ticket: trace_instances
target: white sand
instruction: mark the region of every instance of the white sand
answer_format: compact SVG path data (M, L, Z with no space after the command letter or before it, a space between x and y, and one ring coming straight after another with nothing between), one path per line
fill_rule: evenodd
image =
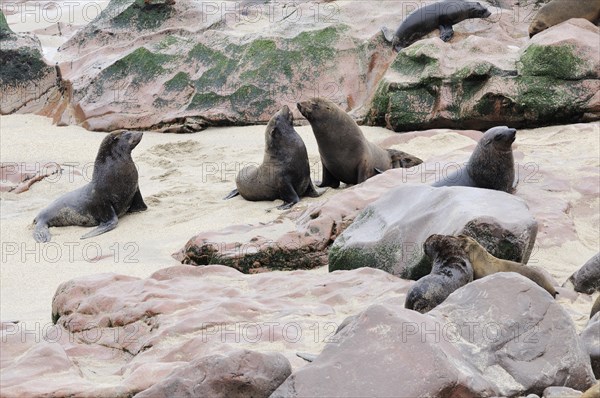
M105 134L93 132L77 127L55 127L48 118L31 115L11 115L0 118L2 162L44 163L50 161L74 165L65 169L62 176L49 178L33 185L30 191L21 194L5 193L0 194L0 219L2 247L0 291L0 318L4 320L49 321L53 294L60 283L81 275L106 272L113 272L144 277L160 268L178 264L170 255L178 250L197 232L217 229L236 224L252 224L274 220L282 212L273 208L283 202L248 202L239 197L226 201L221 199L234 188L237 171L249 163L262 161L264 144L264 126L211 129L192 135L146 133L132 155L139 169L141 191L149 208L146 212L122 217L116 230L88 240L79 240L89 229L78 227L51 228L52 243L39 245L32 238L32 221L38 212L59 196L84 184L89 180L98 147ZM313 172L313 178L319 180L319 157L315 139L309 126L296 127L306 143ZM394 133L382 128L363 128L369 139L380 141ZM298 207L329 197L336 192L330 189L320 198L303 198ZM417 148L409 148L418 157ZM75 170L86 176L76 175ZM96 262L95 257L104 257Z

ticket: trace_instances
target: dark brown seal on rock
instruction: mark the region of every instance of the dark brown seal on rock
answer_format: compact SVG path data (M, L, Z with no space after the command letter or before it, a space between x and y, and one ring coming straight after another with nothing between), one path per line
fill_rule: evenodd
M544 289L555 298L558 293L549 279L541 272L534 268L515 262L497 258L492 255L473 238L465 235L459 235L457 239L460 241L463 248L467 254L473 269L473 279L479 279L498 272L514 272L522 275L528 278Z
M310 176L310 169L306 147L302 139L293 127L293 116L288 106L285 106L270 119L265 132L265 150L263 162L259 167L253 166L247 166L238 173L236 180L237 189L231 192L225 199L229 199L240 194L244 199L252 201L267 201L282 199L285 204L278 206L278 209L287 209L299 202L301 196L317 197L319 195L313 185Z
M490 189L508 192L512 192L516 186L515 177L514 159L511 145L512 146L516 136L516 130L505 126L500 126L492 128L485 132L471 156L466 167L443 177L431 186L437 187L444 186L467 186Z
M39 213L34 221L35 227L33 235L36 242L49 242L51 237L48 227L69 226L73 225L89 227L94 226L99 226L80 238L84 239L99 235L115 228L118 222L118 218L127 213L142 211L147 209L140 192L138 184L138 172L131 156L131 152L141 140L143 133L139 132L122 131L109 134L103 139L96 158L91 182L60 197Z
M436 29L440 29L440 38L447 43L454 35L453 25L458 23L466 19L477 18L488 18L491 14L487 9L478 2L456 1L443 1L428 5L420 8L411 13L400 25L392 37L389 37L384 29L384 35L388 41L391 41L395 50L399 51Z
M597 291L600 291L600 252L591 258L577 271L569 277L567 283L572 283L575 291L587 294L591 294Z
M341 181L347 184L358 184L377 174L392 168L402 167L406 168L421 164L422 160L406 153L391 149L386 150L368 141L355 121L344 111L331 101L323 98L315 98L298 103L297 107L310 123L316 138L323 168L323 179L318 186L338 188Z
M417 281L408 292L405 302L405 307L422 313L428 312L440 304L453 292L473 280L473 269L467 255L463 249L461 243L454 237L434 234L428 237L423 246L425 254L433 260L433 264L431 273Z
M593 23L597 23L600 19L600 0L552 0L541 8L535 16L529 27L529 37L531 38L536 34L560 23L572 18L583 18L588 20Z

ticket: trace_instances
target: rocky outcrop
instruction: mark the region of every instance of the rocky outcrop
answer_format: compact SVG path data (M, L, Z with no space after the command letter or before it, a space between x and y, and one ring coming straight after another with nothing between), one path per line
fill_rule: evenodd
M318 353L345 318L374 304L389 300L401 306L410 283L373 268L340 273L307 271L279 272L245 275L229 267L212 265L205 267L177 266L160 270L146 279L114 274L91 275L66 282L59 286L52 303L53 323L32 325L28 323L2 323L0 330L0 387L3 397L60 396L129 397L148 389L145 396L177 396L198 384L195 396L213 396L211 391L220 391L248 396L274 389L289 373L286 362L295 370L306 363L296 356L296 352Z
M247 397L266 398L291 374L291 367L289 361L282 355L278 353L264 354L246 350L238 350L225 355L216 355L199 359L179 368L160 382L136 395L136 398L204 397L227 398L243 398Z
M419 41L400 52L380 82L372 102L367 119L368 124L385 126L396 131L443 127L461 127L485 129L498 125L508 125L512 127L529 127L570 122L600 120L600 99L598 95L600 88L600 46L598 42L599 28L584 19L572 19L542 32L526 43L510 37L506 40L490 37L469 36L464 40L448 44L436 38ZM507 16L504 12L498 23L503 24Z
M589 321L587 326L582 332L580 336L584 349L589 355L593 371L597 379L600 379L600 313L596 313Z
M575 291L587 294L591 294L600 290L600 252L599 252L587 261L579 270L569 277L568 281L564 284L568 285L572 285Z
M1 10L0 12L0 114L42 112L47 109L52 109L56 107L62 98L62 82L60 74L56 68L47 64L43 59L40 42L34 35L24 34L17 34L10 29Z
M503 192L467 187L438 187L407 184L391 190L367 207L335 241L329 251L329 270L352 269L368 266L381 269L403 278L416 279L426 275L431 271L432 259L426 256L422 249L424 241L432 234L449 235L465 234L473 237L496 257L519 262L527 262L537 235L537 222L530 213L527 204L522 200Z
M594 380L589 363L578 341L574 325L562 307L531 281L513 274L497 274L468 284L451 294L445 302L426 315L391 305L372 306L354 318L334 336L335 340L327 345L314 361L291 375L274 393L273 397L303 397L396 396L399 390L406 396L468 397L515 396L531 393L540 394L549 386L565 386L584 391L593 384ZM513 306L505 305L510 296Z

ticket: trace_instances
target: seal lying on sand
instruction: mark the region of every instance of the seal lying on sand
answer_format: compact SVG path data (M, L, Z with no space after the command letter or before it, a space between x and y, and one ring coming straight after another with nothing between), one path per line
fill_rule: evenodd
M94 226L99 226L81 237L83 239L99 235L114 229L117 225L119 217L127 213L147 210L138 186L138 175L136 167L131 156L131 152L141 140L143 133L139 132L123 131L108 134L101 143L94 165L94 169L91 182L60 197L39 213L34 221L35 226L33 237L38 242L48 242L51 238L49 227L69 226L73 225L89 227Z
M323 178L318 187L329 187L338 188L341 182L348 184L358 184L377 174L392 168L402 167L407 168L420 164L423 160L403 152L391 149L386 150L368 141L355 121L345 112L334 103L324 98L314 98L307 101L298 103L297 107L310 123L316 138L323 168Z
M282 210L288 209L298 202L302 196L318 197L319 193L315 190L310 177L310 170L307 151L303 141L293 126L293 116L288 106L284 106L270 119L265 132L265 150L263 162L259 167L247 166L238 173L236 180L237 188L224 198L229 199L239 194L246 200L255 201L283 199L284 204L277 207Z
M465 235L459 235L457 239L460 241L463 248L467 254L473 268L473 279L479 279L498 272L513 272L518 273L530 279L548 292L555 298L558 293L555 289L550 280L542 273L534 268L511 261L497 258L492 255L474 239Z
M494 127L485 132L471 156L465 169L458 170L442 178L431 185L435 187L446 186L467 186L492 189L511 193L516 185L515 176L514 159L511 146L515 139L516 135L516 130L505 126Z
M405 308L414 310L423 313L427 312L439 305L453 292L473 280L473 269L468 257L459 241L451 236L438 235L434 234L428 237L423 246L425 254L433 260L433 264L431 273L417 281L408 292L405 302Z
M531 38L536 34L560 23L572 18L583 18L588 20L593 23L597 23L600 19L600 0L552 0L541 8L535 16L529 27L529 37Z
M436 29L440 29L440 38L445 42L449 41L453 36L454 32L452 26L466 19L477 18L487 18L492 14L483 6L477 2L472 2L451 0L447 0L425 6L418 9L411 13L401 24L392 37L387 29L382 28L383 33L386 40L391 42L395 50L399 51Z

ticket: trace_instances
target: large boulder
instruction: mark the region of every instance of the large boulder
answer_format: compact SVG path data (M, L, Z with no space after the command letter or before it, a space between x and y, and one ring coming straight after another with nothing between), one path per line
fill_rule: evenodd
M545 388L551 386L565 386L584 391L593 384L594 380L590 365L578 339L574 324L561 306L530 280L511 273L490 276L466 285L449 296L447 300L428 314L424 315L392 305L372 306L349 321L311 364L293 373L274 393L272 397L304 397L397 396L400 390L404 396L468 397L515 396L533 393L541 395ZM505 305L509 299L513 305Z
M53 108L61 97L62 83L61 76L55 67L48 65L43 58L40 41L34 35L15 33L9 27L4 15L0 9L0 114L19 113L28 113L41 111L48 107Z
M600 380L600 313L596 313L589 321L585 329L581 332L580 337L585 350L589 355L592 367L596 378Z
M329 251L329 270L352 269L368 266L381 269L403 278L417 279L431 272L432 260L426 256L422 249L423 243L431 234L450 235L466 234L473 237L485 247L487 251L496 257L519 262L527 262L535 241L537 230L537 222L530 213L527 204L521 199L503 192L469 187L442 187L436 188L422 184L407 184L391 190L369 205L335 241Z
M575 290L582 293L591 294L600 290L600 252L599 252L588 260L581 268L571 275L566 283L567 285L572 284L574 289Z
M136 398L204 397L227 398L244 397L267 398L291 373L291 367L289 361L282 355L278 353L260 353L247 350L239 350L223 355L217 355L201 358L179 368L160 382L136 395Z
M448 45L437 38L419 41L400 52L380 82L368 113L367 122L373 125L381 125L399 131L427 128L463 126L469 128L486 129L496 125L508 125L512 127L530 127L600 119L600 100L597 93L600 89L600 46L598 42L599 28L584 19L572 19L536 35L531 41L524 43L511 38L470 36L462 41ZM504 12L499 22L511 16Z

